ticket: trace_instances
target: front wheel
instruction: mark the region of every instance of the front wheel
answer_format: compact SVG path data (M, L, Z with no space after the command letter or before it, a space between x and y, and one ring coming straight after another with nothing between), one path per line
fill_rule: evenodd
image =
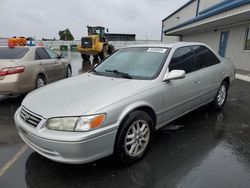
M228 85L226 81L223 81L220 86L214 99L213 104L214 108L220 110L218 109L222 109L223 108L227 98L228 92Z
M152 139L154 131L152 118L146 113L143 111L135 111L130 114L121 126L121 129L118 131L117 136L115 147L114 154L117 160L124 164L130 164L134 163L138 161L145 156L146 152L148 151L149 145Z
M72 71L70 66L67 66L67 75L66 76L67 78L72 76Z

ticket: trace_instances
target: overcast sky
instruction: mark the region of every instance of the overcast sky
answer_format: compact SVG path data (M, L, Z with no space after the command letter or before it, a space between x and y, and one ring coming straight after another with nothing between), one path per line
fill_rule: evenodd
M45 38L59 38L58 34L59 30L69 28L76 39L79 39L86 34L86 25L100 25L109 28L109 33L127 33L136 34L138 39L160 39L161 25L161 20L163 19L189 0L0 0L0 37L21 36L34 36L38 39Z

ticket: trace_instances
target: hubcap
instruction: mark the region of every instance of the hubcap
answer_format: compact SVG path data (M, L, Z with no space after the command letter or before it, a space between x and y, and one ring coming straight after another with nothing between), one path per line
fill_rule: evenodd
M227 93L225 85L221 85L221 86L218 93L217 97L217 101L218 105L221 105L219 106L223 105L224 101L225 103L226 95L226 91Z
M125 149L128 155L134 157L136 157L143 153L147 146L149 142L150 135L150 131L149 126L147 122L143 120L138 120L131 125L127 132L125 139Z
M42 78L38 78L37 83L37 88L43 87L45 84L43 79Z

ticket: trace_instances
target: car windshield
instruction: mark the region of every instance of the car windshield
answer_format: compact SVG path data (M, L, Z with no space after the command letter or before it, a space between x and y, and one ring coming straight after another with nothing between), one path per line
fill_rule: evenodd
M121 49L109 57L105 60L98 66L92 71L96 74L101 74L111 76L128 78L129 79L153 79L157 77L162 67L167 56L169 50L166 48L159 48L139 47L134 48L127 48Z
M0 50L0 59L19 59L23 57L24 57L24 55L30 50L27 48L13 48L5 47L1 47Z

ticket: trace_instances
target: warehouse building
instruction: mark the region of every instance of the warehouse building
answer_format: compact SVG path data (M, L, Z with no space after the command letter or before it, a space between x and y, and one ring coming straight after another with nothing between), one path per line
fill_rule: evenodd
M221 56L232 59L235 63L237 69L250 71L250 0L190 0L190 1L177 10L162 21L162 41L165 42L174 40L179 41L183 41L202 42L214 48Z
M106 33L106 36L109 41L135 41L136 39L136 34L126 34L110 33Z

